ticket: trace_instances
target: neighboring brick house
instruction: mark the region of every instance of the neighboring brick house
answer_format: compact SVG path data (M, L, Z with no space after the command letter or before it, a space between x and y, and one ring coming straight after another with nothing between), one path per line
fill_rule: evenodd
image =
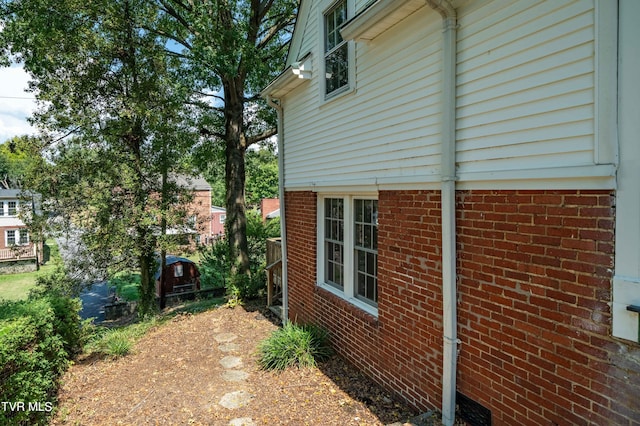
M37 254L36 247L31 240L30 235L26 226L19 216L20 209L26 207L31 208L30 204L25 204L20 198L21 189L0 189L0 262L13 262L19 260L31 260L35 261Z
M191 195L192 199L187 207L187 219L186 228L176 229L169 231L174 233L188 235L191 244L205 244L214 234L212 227L211 216L211 187L206 180L200 177L194 177L179 175L171 178L178 186L192 191Z
M226 209L216 206L211 206L211 222L212 238L215 239L225 234Z
M452 424L456 403L463 418L480 413L476 424L513 425L640 424L640 183L640 2L633 0L522 1L518 0L302 0L285 71L262 92L279 114L279 152L283 193L284 313L289 319L320 324L329 330L335 348L356 367L419 409L442 409L444 424Z
M260 201L260 210L263 222L268 220L279 216L280 203L278 198L265 198Z

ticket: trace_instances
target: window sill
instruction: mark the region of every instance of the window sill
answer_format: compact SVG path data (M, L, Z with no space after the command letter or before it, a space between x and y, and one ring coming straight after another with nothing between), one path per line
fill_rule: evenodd
M320 108L327 104L329 104L335 101L355 92L355 88L351 87L342 90L338 90L330 94L324 95L322 98Z
M378 308L368 304L356 298L348 297L340 290L330 285L323 283L318 283L317 287L322 289L328 292L350 304L362 311L372 316L377 320L378 316Z

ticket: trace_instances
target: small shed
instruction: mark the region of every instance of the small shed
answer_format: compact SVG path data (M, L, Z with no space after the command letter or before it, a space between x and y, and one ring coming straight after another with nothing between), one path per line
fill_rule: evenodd
M181 257L168 255L166 258L166 265L164 271L165 276L164 289L164 296L172 294L200 290L200 273L195 263L188 259ZM155 274L156 286L156 295L161 297L161 265Z

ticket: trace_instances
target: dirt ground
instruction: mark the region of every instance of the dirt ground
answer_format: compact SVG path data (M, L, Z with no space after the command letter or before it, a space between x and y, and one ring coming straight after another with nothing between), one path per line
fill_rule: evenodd
M51 424L56 425L289 425L384 425L396 422L403 423L417 414L407 406L393 400L391 395L356 372L338 356L312 369L291 369L281 373L263 371L258 368L255 355L257 344L277 328L267 310L257 307L219 308L195 315L180 315L151 331L136 344L133 353L116 360L88 358L80 359L65 374L59 396L59 409Z

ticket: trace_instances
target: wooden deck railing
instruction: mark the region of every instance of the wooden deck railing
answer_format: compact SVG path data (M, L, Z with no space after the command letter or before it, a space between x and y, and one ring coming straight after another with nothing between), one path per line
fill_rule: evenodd
M266 261L267 265L266 269L267 273L267 306L273 306L277 303L281 305L282 301L282 267L281 244L281 238L272 238L267 240L267 246Z
M28 246L17 246L9 248L0 249L0 261L20 260L25 259L32 259L36 257L36 251L34 245L30 245Z

